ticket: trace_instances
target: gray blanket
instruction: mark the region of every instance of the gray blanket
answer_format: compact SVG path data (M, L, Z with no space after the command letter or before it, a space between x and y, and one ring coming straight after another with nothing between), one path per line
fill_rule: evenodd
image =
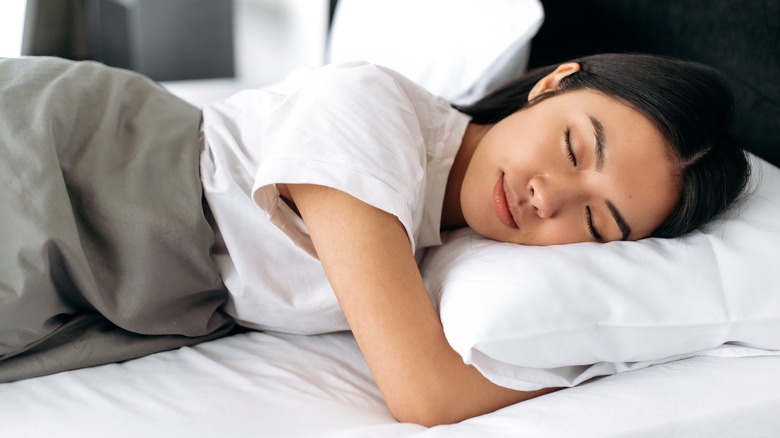
M228 296L209 253L215 236L205 216L198 170L200 112L141 75L89 62L73 62L52 58L0 59L0 383L71 369L123 360L216 338L230 331L234 322L220 310Z

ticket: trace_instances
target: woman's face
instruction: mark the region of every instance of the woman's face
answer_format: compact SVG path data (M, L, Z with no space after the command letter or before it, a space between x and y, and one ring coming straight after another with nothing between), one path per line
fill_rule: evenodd
M466 172L461 190L461 205L467 224L483 236L496 240L529 245L548 245L592 241L636 240L649 236L671 212L679 196L679 183L670 160L664 138L645 116L624 103L592 90L578 90L550 97L513 114L490 128L478 144Z

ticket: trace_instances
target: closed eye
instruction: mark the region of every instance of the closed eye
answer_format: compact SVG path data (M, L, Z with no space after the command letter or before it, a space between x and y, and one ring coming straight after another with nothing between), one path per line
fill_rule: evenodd
M602 237L595 228L593 224L592 216L591 211L589 206L586 206L586 223L589 234L597 241L602 242L604 241Z
M567 157L573 166L577 167L577 160L574 154L573 149L571 143L571 132L570 128L566 128L564 132L565 150Z

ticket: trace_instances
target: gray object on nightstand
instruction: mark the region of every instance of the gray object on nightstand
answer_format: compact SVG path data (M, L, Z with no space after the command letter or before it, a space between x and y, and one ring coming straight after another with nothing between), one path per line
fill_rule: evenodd
M229 77L234 77L233 18L233 0L87 0L87 12L88 36L90 57L109 65L138 71L158 81Z

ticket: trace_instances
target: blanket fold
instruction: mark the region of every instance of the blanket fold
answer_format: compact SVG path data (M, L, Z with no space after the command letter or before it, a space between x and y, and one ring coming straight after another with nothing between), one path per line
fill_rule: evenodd
M76 62L53 58L0 59L0 283L0 382L8 381L127 359L220 337L230 331L234 323L221 309L228 295L210 255L215 236L206 219L198 168L200 111L141 75L91 62Z

